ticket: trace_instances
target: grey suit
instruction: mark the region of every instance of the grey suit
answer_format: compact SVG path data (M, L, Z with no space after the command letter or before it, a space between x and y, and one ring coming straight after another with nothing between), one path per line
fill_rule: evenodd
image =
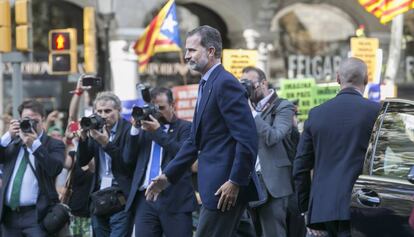
M251 203L252 208L256 206L263 231L263 236L276 236L281 237L286 236L286 214L288 202L288 196L293 193L292 180L292 164L283 145L283 140L291 131L293 126L294 106L291 102L284 100L279 104L275 102L280 99L278 99L275 93L270 99L268 108L259 115L256 115L255 119L259 140L259 148L258 155L260 167L259 177L267 198L258 202Z

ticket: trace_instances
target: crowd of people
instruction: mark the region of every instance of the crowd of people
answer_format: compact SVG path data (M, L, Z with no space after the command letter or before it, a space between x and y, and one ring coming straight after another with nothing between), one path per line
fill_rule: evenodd
M83 87L81 77L73 93L67 121L61 122L58 111L46 115L42 104L34 100L23 102L18 109L20 118L10 120L0 142L0 162L2 166L2 186L0 190L0 220L2 236L96 236L185 237L194 235L198 237L249 236L350 236L349 205L352 186L361 170L372 127L380 106L363 98L362 94L367 81L367 69L365 63L355 58L344 59L336 77L342 89L335 98L311 110L302 135L297 131L297 107L291 102L279 97L276 90L270 86L264 72L257 67L245 67L240 81L221 66L222 41L220 33L212 27L201 26L187 33L185 60L191 69L201 74L197 102L192 123L175 116L173 94L169 88L156 87L151 90L150 97L158 112L135 116L129 121L121 117L122 102L114 93L106 91L98 93L92 103L93 113L90 117L79 117L81 98L88 93L89 87ZM54 221L49 218L53 213L59 221ZM197 176L197 182L192 181L195 172ZM70 211L70 223L66 214Z

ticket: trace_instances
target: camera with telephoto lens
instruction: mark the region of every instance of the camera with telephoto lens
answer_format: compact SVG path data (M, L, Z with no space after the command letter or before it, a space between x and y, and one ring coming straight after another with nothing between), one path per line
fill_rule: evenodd
M243 86L245 88L247 97L250 99L254 91L253 83L250 80L246 79L241 79L240 82Z
M88 130L93 129L98 130L102 129L105 124L105 119L100 116L96 114L92 114L91 116L87 117L82 117L80 123L81 128L84 130Z
M35 132L36 131L36 127L38 122L35 120L29 118L25 118L20 121L20 128L23 133L32 133L34 129Z
M135 106L132 108L132 112L131 116L133 117L135 121L140 121L144 120L151 121L150 116L149 118L150 115L157 119L160 117L160 111L157 105L150 103L151 99L150 92L150 88L141 84L137 84L137 88L139 96L140 97L144 100L145 104L141 106Z

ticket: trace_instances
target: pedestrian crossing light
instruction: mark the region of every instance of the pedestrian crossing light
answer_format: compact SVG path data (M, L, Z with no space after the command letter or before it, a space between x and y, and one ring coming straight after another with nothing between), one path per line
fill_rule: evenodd
M52 50L70 50L70 36L69 32L53 32L51 38L52 36L52 47L51 45Z
M77 73L77 31L73 27L68 29L57 29L49 31L49 65L51 73L52 74L62 75L67 74L73 74Z

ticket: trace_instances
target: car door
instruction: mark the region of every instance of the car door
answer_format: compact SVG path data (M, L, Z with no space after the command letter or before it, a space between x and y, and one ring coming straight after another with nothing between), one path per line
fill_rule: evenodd
M352 192L351 211L351 220L352 236L357 237L370 236L397 237L414 236L414 232L408 224L408 220L411 212L414 206L414 185L408 181L407 175L414 164L414 107L413 102L401 100L391 100L385 102L376 122L374 130L372 134L364 165L363 174L359 176L355 184Z

